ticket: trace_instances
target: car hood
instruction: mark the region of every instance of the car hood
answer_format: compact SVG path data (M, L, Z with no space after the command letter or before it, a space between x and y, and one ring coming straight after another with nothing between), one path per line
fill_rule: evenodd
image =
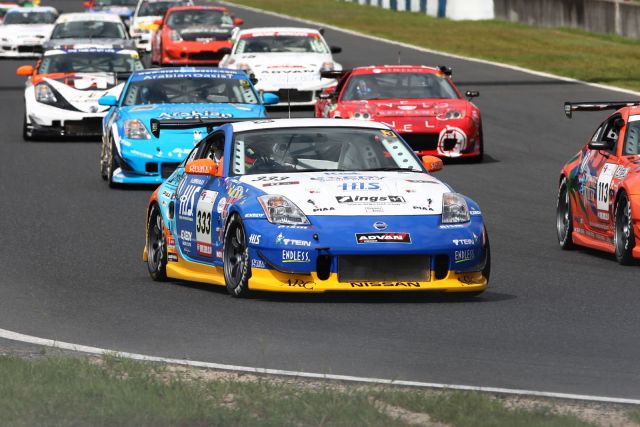
M123 107L121 111L123 116L130 116L127 118L137 118L142 120L145 124L149 125L149 120L153 118L161 120L174 119L187 119L200 117L204 119L256 117L265 117L264 106L257 104L246 104L213 103L209 104L162 104L140 105Z
M19 40L22 39L29 39L36 37L44 40L50 36L53 28L53 24L15 24L11 25L4 25L0 26L0 36Z
M425 173L405 172L315 172L286 174L248 175L241 177L240 181L266 193L285 196L299 207L307 215L340 216L421 215L438 215L442 213L442 202L443 194L452 191L449 187L434 177Z
M468 101L459 99L383 99L379 100L343 101L340 106L342 110L351 112L368 113L373 117L385 118L388 117L434 117L442 115L449 111L460 111L465 112L468 106Z
M59 74L43 76L42 80L48 84L64 97L72 106L80 111L89 113L104 112L110 108L98 104L99 98L105 95L112 95L118 98L124 86L124 83L119 83L116 79L114 74L108 73L76 73L74 74Z

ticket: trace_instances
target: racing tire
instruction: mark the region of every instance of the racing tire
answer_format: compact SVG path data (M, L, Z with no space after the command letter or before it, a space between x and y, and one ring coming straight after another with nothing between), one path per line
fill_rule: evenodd
M250 261L246 236L242 221L239 215L233 214L227 224L224 236L223 257L223 266L225 282L227 290L233 297L247 297L250 293L248 283L251 276Z
M26 111L25 114L23 118L23 123L22 136L24 141L31 141L35 139L34 136L33 131L29 131L27 124L27 122Z
M113 155L113 142L110 141L108 150L106 154L107 158L106 159L106 179L110 188L117 188L118 184L113 181L113 176L114 172L118 165Z
M103 140L101 144L100 161L100 170L101 178L106 181L107 181L108 177L107 166L107 157L106 148L107 144Z
M621 192L616 204L614 216L614 249L616 260L622 265L630 265L634 263L632 251L635 246L635 238L633 230L633 225L631 213L631 204L625 192Z
M567 183L567 178L563 177L560 184L558 193L556 217L556 221L557 235L560 247L564 250L569 250L575 247L572 236L573 230L573 224L570 198Z
M168 257L167 252L166 237L164 227L164 223L160 209L158 205L154 204L151 208L147 225L147 265L150 276L155 281L166 281L167 277L166 273L166 269Z

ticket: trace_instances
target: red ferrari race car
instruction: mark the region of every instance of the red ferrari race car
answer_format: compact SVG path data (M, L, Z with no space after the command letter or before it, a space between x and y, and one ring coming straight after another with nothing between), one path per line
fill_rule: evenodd
M478 91L466 91L466 100L451 79L451 69L445 66L433 67L417 65L387 65L361 67L345 71L326 71L321 74L324 78L340 78L338 85L324 90L315 106L316 117L382 121L394 128L409 144L418 155L436 155L440 157L472 157L481 162L483 155L483 139L480 109L469 100L479 95Z
M562 169L560 175L557 208L557 232L560 245L564 250L579 245L615 254L617 261L622 264L629 264L640 258L640 248L636 244L640 235L640 101L634 102L603 102L565 103L565 112L569 118L574 111L618 110L598 126L588 142Z
M232 17L227 9L222 7L200 6L179 6L168 9L158 29L152 38L152 65L217 65L222 57L230 52L232 45L230 40L234 30L245 22L241 19Z

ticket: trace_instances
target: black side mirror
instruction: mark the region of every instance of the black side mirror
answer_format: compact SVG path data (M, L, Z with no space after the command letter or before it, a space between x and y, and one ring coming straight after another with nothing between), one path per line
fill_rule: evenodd
M337 46L331 46L330 49L331 53L334 54L338 54L342 52L342 48Z
M254 85L256 85L258 81L258 79L256 78L254 73L251 73L249 76L249 78L250 82Z
M588 145L589 149L596 150L609 150L613 149L614 141L590 141Z
M226 47L218 50L218 53L222 55L227 55L231 54L231 49Z
M470 101L473 98L477 97L480 95L479 91L467 91L466 90L465 95Z
M613 126L617 129L621 129L623 126L624 128L625 123L624 119L620 117L616 117L618 118L614 119Z
M448 76L452 76L452 68L448 66L443 65L439 65L438 68L444 75Z

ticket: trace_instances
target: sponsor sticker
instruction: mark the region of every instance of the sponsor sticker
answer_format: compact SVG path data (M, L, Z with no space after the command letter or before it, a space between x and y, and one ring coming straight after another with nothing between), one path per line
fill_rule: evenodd
M378 204L403 204L407 201L401 196L392 195L384 196L374 196L346 195L344 196L335 196L337 202L341 204L354 204L352 205L371 204L373 203Z
M473 249L467 249L465 250L456 250L454 256L455 263L460 263L474 260L475 258L475 253Z
M399 232L376 232L372 233L355 233L357 243L360 244L387 243L411 243L411 238L409 233Z
M310 258L308 251L292 250L282 250L282 263L310 263Z

